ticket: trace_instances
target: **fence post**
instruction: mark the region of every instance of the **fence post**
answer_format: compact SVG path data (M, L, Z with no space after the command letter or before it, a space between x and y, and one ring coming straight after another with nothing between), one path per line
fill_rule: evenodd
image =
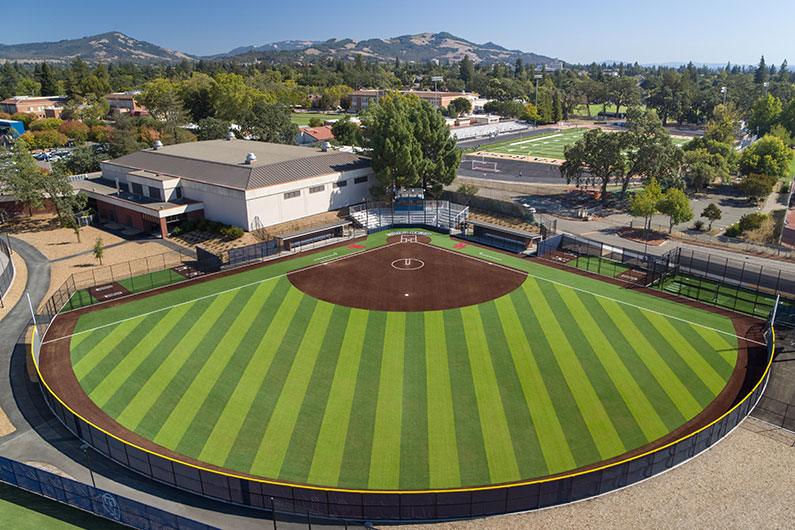
M275 504L274 497L271 497L272 510L272 514L273 530L277 530L277 526L275 514Z

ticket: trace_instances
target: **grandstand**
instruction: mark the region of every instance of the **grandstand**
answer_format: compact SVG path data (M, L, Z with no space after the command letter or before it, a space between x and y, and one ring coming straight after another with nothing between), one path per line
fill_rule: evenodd
M349 213L352 219L359 225L369 231L384 227L396 225L427 225L449 230L455 228L468 217L469 211L468 207L446 201L440 201L424 200L421 208L395 209L391 203L383 202L370 202L350 207Z
M527 130L531 128L526 124L513 121L507 121L494 124L488 124L458 127L451 130L451 134L455 135L459 141L462 140L480 137L488 137L504 133L515 132L522 130Z

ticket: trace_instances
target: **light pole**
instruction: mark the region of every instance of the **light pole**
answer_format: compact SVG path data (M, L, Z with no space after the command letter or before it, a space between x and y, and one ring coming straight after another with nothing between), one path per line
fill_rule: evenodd
M727 87L726 86L722 86L720 90L723 95L723 106L727 105L726 104L727 91Z
M435 94L437 101L437 109L439 108L440 104L438 91L438 87L437 83L440 81L444 81L442 76L432 76L431 79L434 83L435 89Z
M534 74L535 84L535 106L537 111L538 91L538 80L544 77L543 76L542 74Z
M762 97L766 97L768 92L768 88L770 83L766 81L766 82L763 83L764 91L764 96Z
M89 445L84 443L80 448L83 452L85 456L90 474L91 479L93 487L96 488L96 485L92 467L91 465L91 461L90 457L88 453Z

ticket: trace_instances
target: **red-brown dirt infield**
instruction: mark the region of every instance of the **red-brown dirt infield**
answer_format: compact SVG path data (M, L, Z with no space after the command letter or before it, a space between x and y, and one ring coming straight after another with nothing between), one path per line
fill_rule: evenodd
M279 259L273 261L195 278L184 283L171 285L155 290L136 294L61 314L53 322L47 332L40 356L40 370L52 393L88 421L130 443L173 459L212 470L256 479L261 477L245 473L235 472L194 459L165 448L121 426L104 413L85 393L76 378L71 365L69 340L56 340L71 335L78 319L81 315L130 301L182 288L186 285L198 283L283 261ZM728 383L719 396L694 418L667 435L644 446L608 460L538 479L546 479L596 468L661 447L712 422L747 394L759 380L766 364L766 348L740 339L737 363ZM655 290L639 287L638 291L724 315L732 318L737 336L764 342L762 334L764 321ZM535 262L610 283L627 286L625 282L615 278L608 278L558 263L536 258ZM331 246L305 253L312 254L327 251L335 246ZM494 253L500 251L483 246Z
M301 291L315 298L338 305L369 310L406 312L443 310L483 303L509 293L522 285L527 275L523 272L422 243L402 243L398 242L348 256L342 259L308 267L288 274L289 281Z

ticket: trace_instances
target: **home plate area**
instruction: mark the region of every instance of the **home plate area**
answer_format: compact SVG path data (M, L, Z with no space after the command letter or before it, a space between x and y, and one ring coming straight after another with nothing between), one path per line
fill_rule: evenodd
M431 240L425 235L390 235L386 246L327 262L322 267L312 266L289 273L288 278L295 287L307 294L323 301L354 308L385 311L435 311L479 304L504 295L519 287L526 277L526 273L428 244Z

